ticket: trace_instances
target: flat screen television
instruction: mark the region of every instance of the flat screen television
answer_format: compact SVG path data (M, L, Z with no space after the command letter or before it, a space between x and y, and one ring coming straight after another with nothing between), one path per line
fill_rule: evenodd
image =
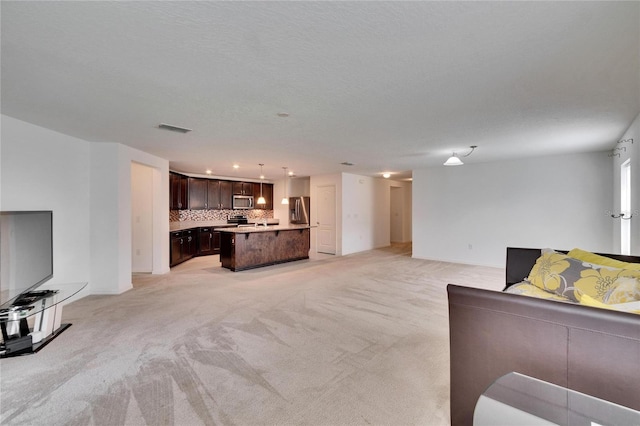
M38 287L53 277L53 246L52 223L52 211L1 211L0 216L0 309L9 307L20 295Z

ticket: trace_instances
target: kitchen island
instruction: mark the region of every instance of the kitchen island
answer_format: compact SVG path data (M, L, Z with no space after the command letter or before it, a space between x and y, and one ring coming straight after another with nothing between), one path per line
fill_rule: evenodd
M277 225L275 226L255 226L220 229L221 235L220 260L223 267L234 271L238 271L309 258L310 242L310 225L291 225L287 226Z

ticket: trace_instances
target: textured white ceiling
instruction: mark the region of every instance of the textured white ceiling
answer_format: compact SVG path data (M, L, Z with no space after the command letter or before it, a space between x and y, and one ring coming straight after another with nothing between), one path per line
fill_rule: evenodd
M640 2L74 2L1 2L1 107L4 114L89 141L122 143L170 160L172 169L199 174L209 167L218 176L257 177L262 162L267 179L278 179L286 165L300 176L344 171L372 175L387 171L397 173L441 164L452 151L466 152L470 144L479 146L467 163L567 152L605 150L612 147L640 111ZM185 135L157 129L160 122L194 129ZM356 164L350 168L339 164L345 160ZM278 112L289 112L289 118L277 117ZM231 167L234 161L242 167L236 172Z

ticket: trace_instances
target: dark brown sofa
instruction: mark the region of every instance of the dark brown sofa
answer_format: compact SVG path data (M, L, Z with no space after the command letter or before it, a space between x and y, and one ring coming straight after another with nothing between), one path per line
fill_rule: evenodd
M476 402L481 394L499 377L514 371L625 406L640 411L640 315L594 308L578 305L499 292L451 285L447 287L449 302L449 311L451 383L451 425L471 425ZM524 249L508 248L507 253L507 286L524 279L540 254L540 249ZM640 262L640 257L604 255L631 262Z

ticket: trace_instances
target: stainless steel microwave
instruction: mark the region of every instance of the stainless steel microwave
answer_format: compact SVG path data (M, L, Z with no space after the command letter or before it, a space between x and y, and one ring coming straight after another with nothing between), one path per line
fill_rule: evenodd
M253 209L254 207L254 197L252 196L240 195L233 195L233 209Z

